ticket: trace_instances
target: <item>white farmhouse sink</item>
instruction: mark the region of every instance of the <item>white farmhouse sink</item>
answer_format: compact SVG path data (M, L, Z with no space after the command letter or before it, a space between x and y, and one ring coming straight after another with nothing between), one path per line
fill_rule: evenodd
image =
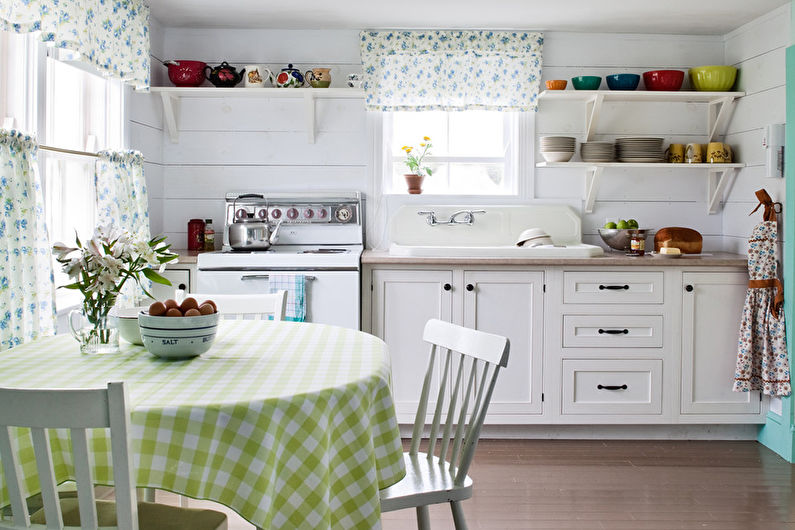
M585 244L557 245L546 245L534 247L502 246L447 246L403 245L391 243L388 254L396 256L419 257L484 257L507 258L585 258L601 256L605 253L601 247Z
M390 219L390 254L396 256L421 257L484 257L507 258L585 258L604 255L602 247L581 243L581 219L573 209L564 205L546 205L521 205L457 206L444 205L402 206ZM540 228L549 234L554 244L531 247L520 247L515 244L522 232L530 228ZM446 224L452 214L462 210L485 210L485 213L475 213L471 224L464 223ZM418 213L433 211L438 224L432 226L428 221L429 215ZM456 220L467 219L462 214Z

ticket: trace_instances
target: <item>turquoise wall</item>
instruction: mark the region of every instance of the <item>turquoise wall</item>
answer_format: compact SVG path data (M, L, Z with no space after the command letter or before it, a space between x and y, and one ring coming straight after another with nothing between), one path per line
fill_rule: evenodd
M785 311L791 372L795 367L793 351L795 331L793 315L795 304L795 217L795 155L795 46L790 46L786 51L786 137L785 160L786 196L782 219L785 238L783 262L783 278L785 294ZM782 417L769 412L766 424L761 428L758 439L761 443L775 451L789 462L795 461L795 407L792 396L783 399ZM795 42L795 0L791 12L791 43Z

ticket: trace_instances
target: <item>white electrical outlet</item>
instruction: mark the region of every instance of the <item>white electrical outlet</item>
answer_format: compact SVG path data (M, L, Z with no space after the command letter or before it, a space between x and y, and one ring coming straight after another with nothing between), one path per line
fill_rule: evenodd
M766 127L762 143L765 148L765 154L766 176L773 178L784 178L784 155L785 133L785 124L771 124Z

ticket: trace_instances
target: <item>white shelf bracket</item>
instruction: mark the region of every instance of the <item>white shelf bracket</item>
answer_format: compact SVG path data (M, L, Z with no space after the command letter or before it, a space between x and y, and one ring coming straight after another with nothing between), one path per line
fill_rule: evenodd
M708 120L709 142L716 141L716 138L724 136L730 118L735 106L736 100L735 96L728 96L709 103L708 114Z
M718 213L720 203L725 189L729 180L736 172L737 168L716 168L708 170L708 214L714 214Z
M599 180L604 168L600 166L591 166L586 169L586 175L585 186L586 190L585 205L584 209L585 213L592 213L599 184Z
M179 133L178 122L180 106L180 98L176 97L164 92L161 92L161 96L163 107L163 116L170 139L172 143L178 143L179 139Z
M314 93L310 91L304 92L305 112L305 123L308 141L311 145L315 143L315 100Z
M586 120L587 118L585 140L586 142L591 141L595 131L601 109L602 104L604 100L604 95L598 94L586 102Z

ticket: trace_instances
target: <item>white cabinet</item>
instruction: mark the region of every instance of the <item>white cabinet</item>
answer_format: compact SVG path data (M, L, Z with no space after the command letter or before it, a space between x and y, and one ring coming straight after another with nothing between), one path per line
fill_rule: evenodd
M740 393L732 391L737 351L739 325L748 281L746 273L716 272L685 272L682 276L682 293L683 299L681 345L681 399L680 422L763 422L764 407L758 391Z
M175 289L182 289L190 291L195 290L195 284L196 272L195 265L191 265L177 264L177 265L168 267L161 275L171 282L171 286L153 283L151 291L152 295L158 300L165 300L174 297Z
M563 369L562 410L563 414L572 415L584 414L589 415L613 415L646 414L660 415L662 411L662 359L596 360L568 359L562 361Z
M451 268L447 269L376 269L372 271L372 293L370 309L371 332L387 342L392 362L393 390L399 422L405 423L413 422L430 347L422 341L422 331L428 319L437 318L509 337L511 345L508 367L501 372L490 406L487 422L506 424L527 422L527 416L541 414L542 383L543 272L529 271L467 270Z

